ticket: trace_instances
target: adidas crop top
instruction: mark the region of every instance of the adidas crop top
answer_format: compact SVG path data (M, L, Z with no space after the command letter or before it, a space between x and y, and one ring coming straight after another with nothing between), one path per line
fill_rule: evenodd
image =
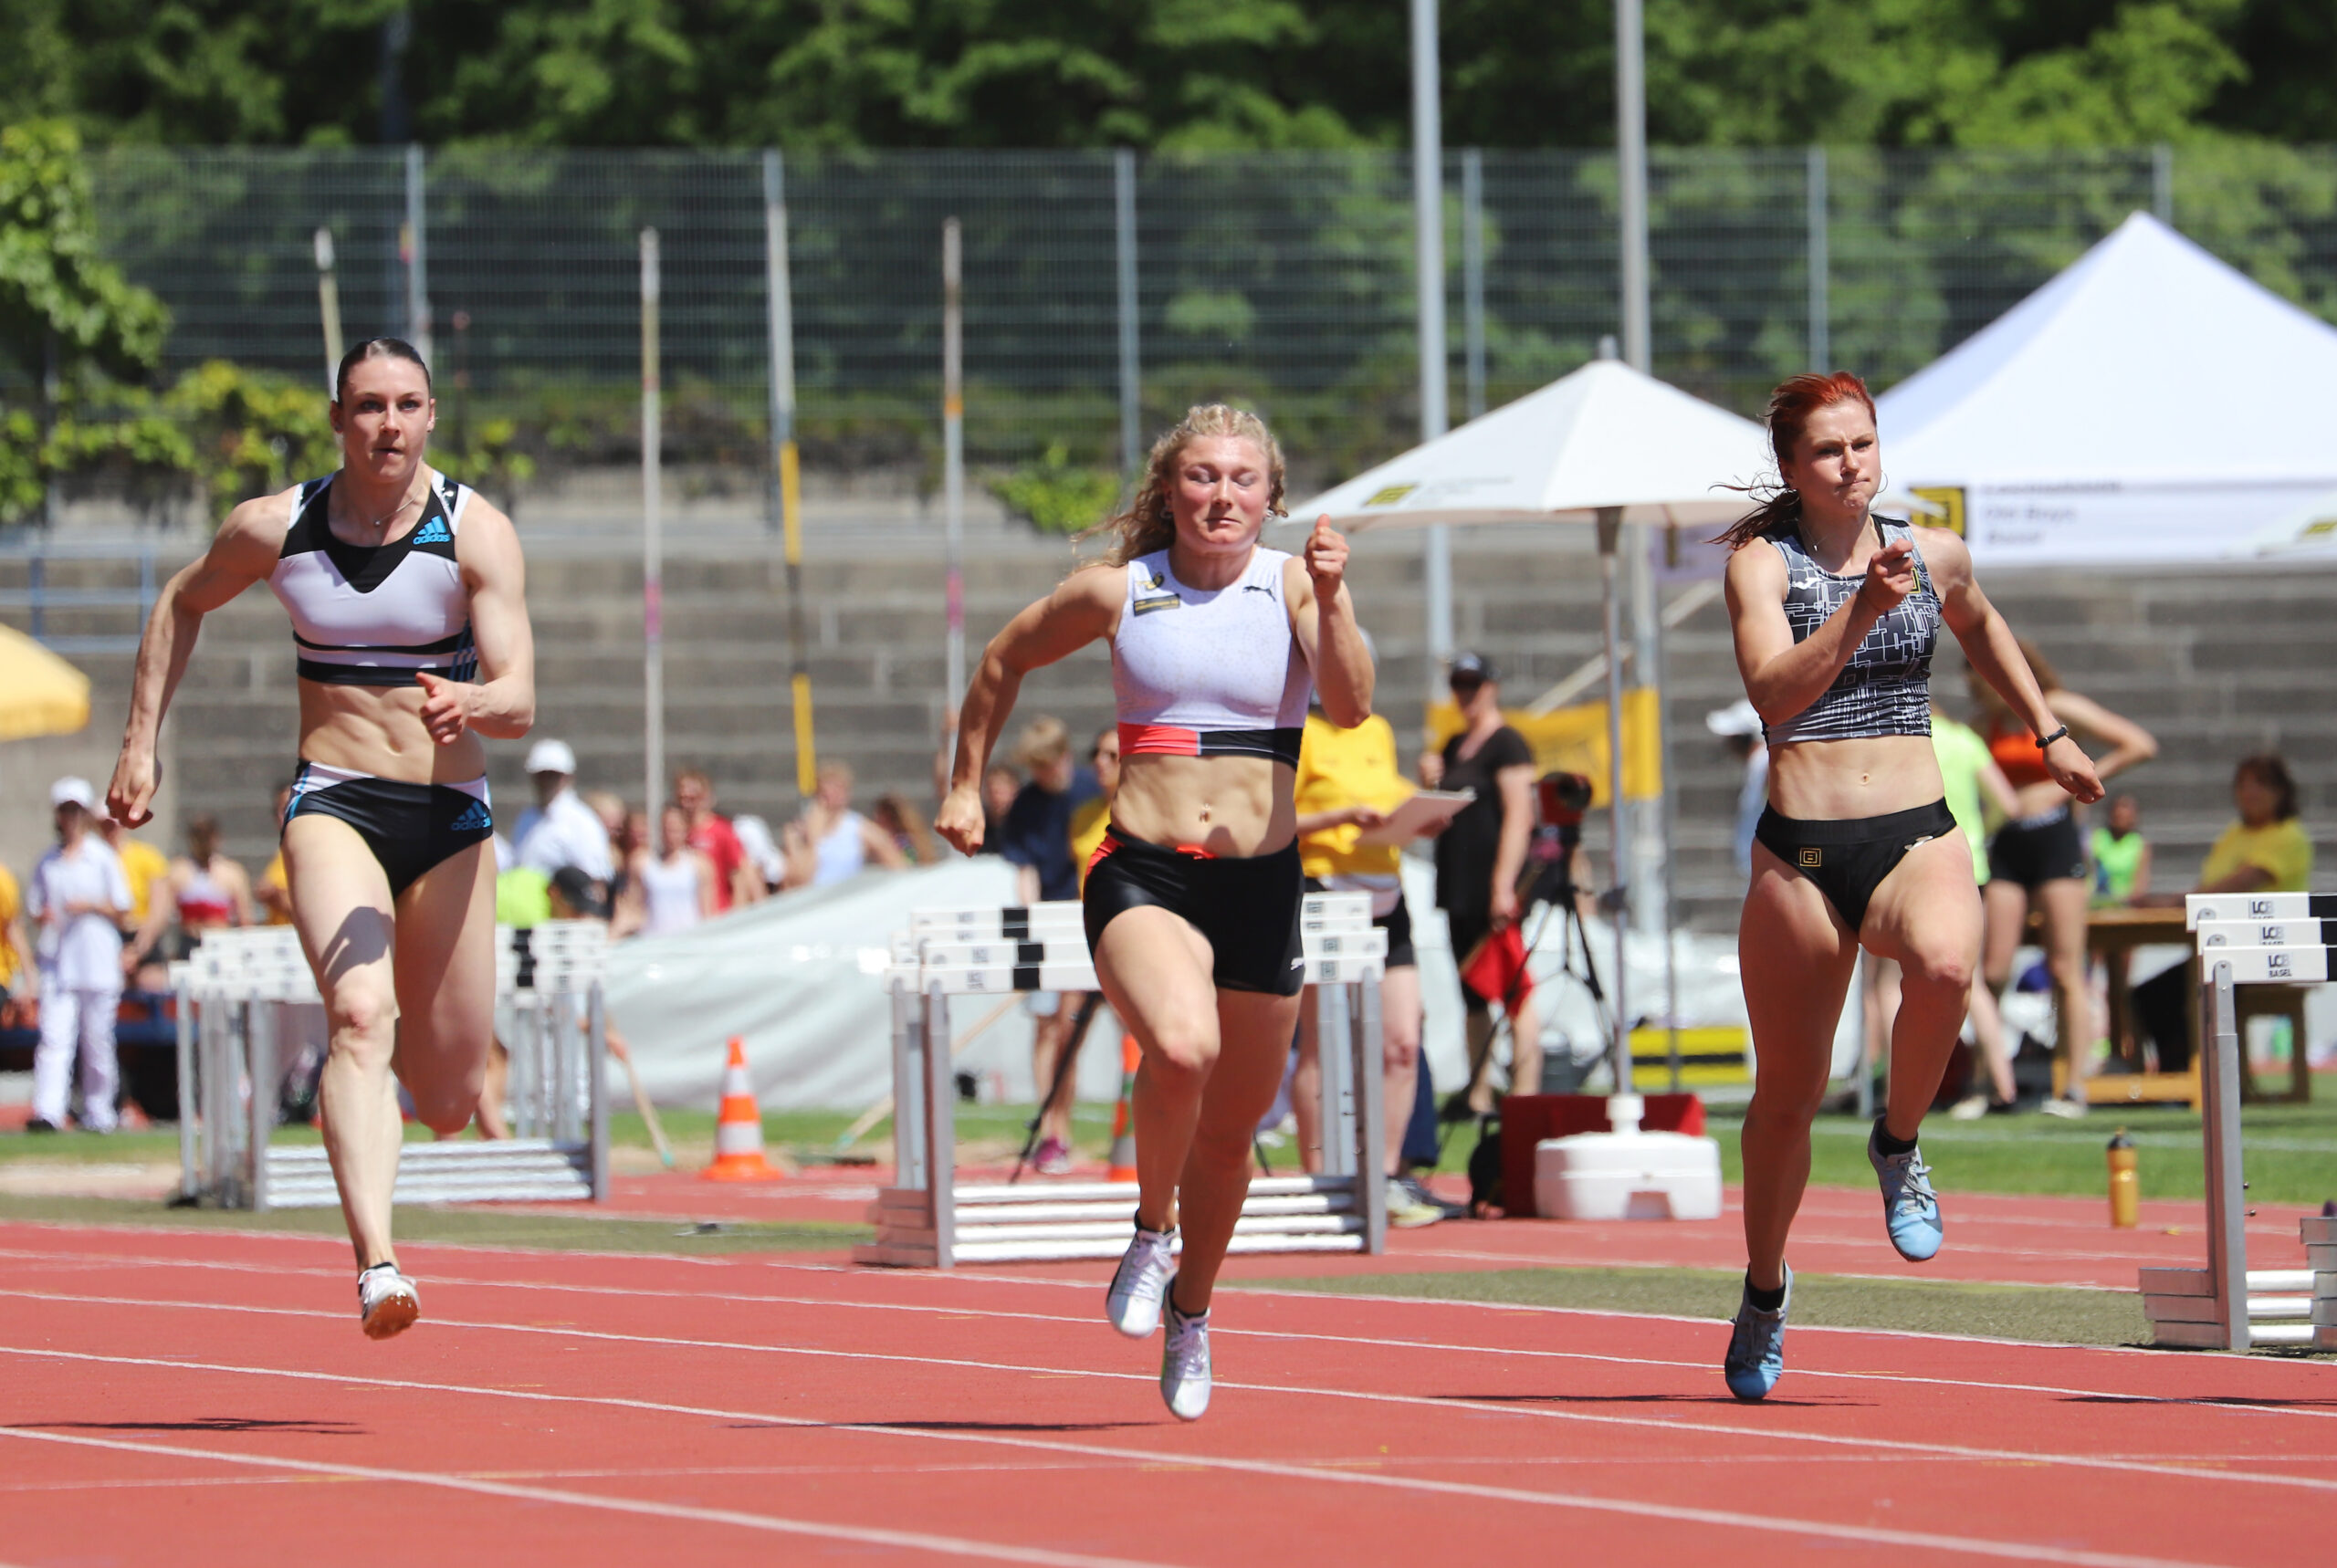
M1918 548L1913 557L1916 586L1901 602L1881 617L1826 691L1806 709L1779 724L1764 727L1765 739L1772 746L1808 741L1930 734L1929 671L1940 623L1940 604ZM1823 570L1809 555L1797 528L1783 528L1763 535L1783 556L1788 574L1784 606L1796 643L1805 641L1858 591L1865 574L1839 575ZM1881 545L1913 534L1906 523L1873 518Z
M477 663L466 593L456 556L456 538L471 490L433 471L422 517L404 536L376 547L352 545L332 537L327 521L331 476L303 484L295 501L294 517L268 583L293 621L299 678L331 685L395 686L414 685L420 672L464 682L477 679Z
M1284 592L1284 566L1288 553L1259 547L1240 580L1221 590L1202 591L1179 583L1170 572L1168 550L1155 551L1128 563L1126 602L1111 645L1121 752L1127 755L1261 756L1295 767L1312 686L1311 674L1293 628Z

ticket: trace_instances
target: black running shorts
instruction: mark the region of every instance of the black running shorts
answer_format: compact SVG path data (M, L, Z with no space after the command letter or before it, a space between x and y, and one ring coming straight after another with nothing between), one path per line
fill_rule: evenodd
M2087 878L2086 854L2070 805L2066 802L2048 811L2006 822L1990 841L1988 852L1990 876L2032 891L2049 881Z
M400 895L423 874L462 850L493 838L493 817L483 777L467 788L392 780L302 763L285 820L311 815L330 816L352 826L385 872L393 896Z
M1795 820L1766 808L1756 825L1755 838L1787 865L1817 884L1852 934L1859 933L1873 894L1910 851L1923 842L1961 832L1943 800L1923 807L1869 818L1835 820Z
M1106 925L1127 910L1148 905L1164 908L1184 919L1210 942L1213 954L1212 979L1217 988L1283 996L1296 996L1304 983L1300 920L1303 873L1295 842L1266 856L1234 858L1167 847L1128 836L1113 825L1090 862L1084 894L1084 922L1091 950L1098 948Z

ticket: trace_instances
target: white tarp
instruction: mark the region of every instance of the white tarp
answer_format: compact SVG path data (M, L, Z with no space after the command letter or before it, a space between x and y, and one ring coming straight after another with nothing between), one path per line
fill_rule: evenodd
M995 857L975 857L901 873L868 873L833 887L783 895L676 935L627 940L611 950L606 983L611 1016L632 1048L646 1092L657 1104L716 1108L728 1037L742 1036L758 1099L764 1109L861 1109L890 1092L890 1004L881 984L892 934L906 928L912 909L1001 906L1014 899L1011 870ZM1426 1015L1423 1043L1441 1093L1458 1087L1466 1071L1457 977L1434 896L1434 870L1420 858L1407 857L1404 880L1414 919ZM1683 1024L1743 1024L1733 938L1679 935ZM962 1051L957 1067L976 1076L985 1098L1028 1104L1036 1097L1030 1069L1031 1019L1022 1000L1011 1001L1005 1017ZM1585 990L1562 976L1556 927L1535 956L1547 1047L1594 1055L1599 1040ZM1106 1009L1095 1021L1080 1060L1077 1094L1085 1102L1109 1102L1119 1089L1119 1027ZM1660 1007L1661 937L1630 936L1630 993ZM952 1029L961 1035L999 1005L993 997L963 997L952 1002ZM1593 925L1591 948L1604 976L1616 952L1611 926ZM621 1076L612 1073L613 1093L625 1094Z
M632 939L612 947L605 985L611 1016L631 1047L646 1092L655 1103L711 1110L718 1106L728 1038L742 1036L759 1102L765 1110L865 1107L891 1092L890 1003L881 983L892 934L907 928L912 909L995 907L1015 903L1012 868L993 855L898 872L870 872L834 886L782 895L676 935ZM959 1058L959 1066L998 1086L1008 1099L1030 1102L1030 1016L1020 1001ZM1110 1100L1119 1086L1118 1030L1106 1014L1095 1020L1080 1063L1081 1097ZM997 998L969 996L952 1005L953 1029L964 1031L997 1007Z
M2281 298L2151 217L2139 213L1984 330L1878 400L1885 463L1892 484L1943 505L1984 563L2155 567L2254 555L2258 534L2337 486L2337 329Z

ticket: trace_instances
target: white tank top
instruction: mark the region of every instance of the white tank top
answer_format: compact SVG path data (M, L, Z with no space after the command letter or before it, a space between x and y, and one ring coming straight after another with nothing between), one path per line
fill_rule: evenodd
M456 556L456 539L471 490L433 471L422 515L404 536L375 548L349 544L332 537L327 522L331 476L306 483L295 500L293 519L268 583L293 621L299 677L325 684L378 686L412 685L418 672L461 681L476 680L477 665L466 594Z
M1173 578L1168 549L1141 557L1128 565L1127 598L1111 647L1122 755L1263 756L1295 768L1312 687L1311 676L1284 597L1284 566L1288 553L1258 547L1241 580L1217 591L1191 589Z
M865 867L866 852L862 830L865 820L856 811L844 811L833 828L814 846L815 862L812 886L824 886L849 879Z
M655 855L644 856L638 873L643 891L645 909L644 934L655 936L685 930L701 923L700 880L703 869L697 854L686 852L669 861Z

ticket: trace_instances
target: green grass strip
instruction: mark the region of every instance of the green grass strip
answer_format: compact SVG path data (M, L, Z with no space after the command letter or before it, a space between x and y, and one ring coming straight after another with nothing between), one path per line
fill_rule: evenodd
M2127 1345L2147 1343L2147 1327L2139 1293L1956 1281L1923 1281L1797 1273L1791 1319L1796 1325L1868 1329L2091 1345ZM1707 1270L1563 1267L1468 1272L1387 1274L1225 1281L1225 1288L1307 1291L1670 1315L1725 1322L1738 1308L1743 1279L1736 1272ZM1715 1369L1725 1338L1715 1327L1711 1345Z

